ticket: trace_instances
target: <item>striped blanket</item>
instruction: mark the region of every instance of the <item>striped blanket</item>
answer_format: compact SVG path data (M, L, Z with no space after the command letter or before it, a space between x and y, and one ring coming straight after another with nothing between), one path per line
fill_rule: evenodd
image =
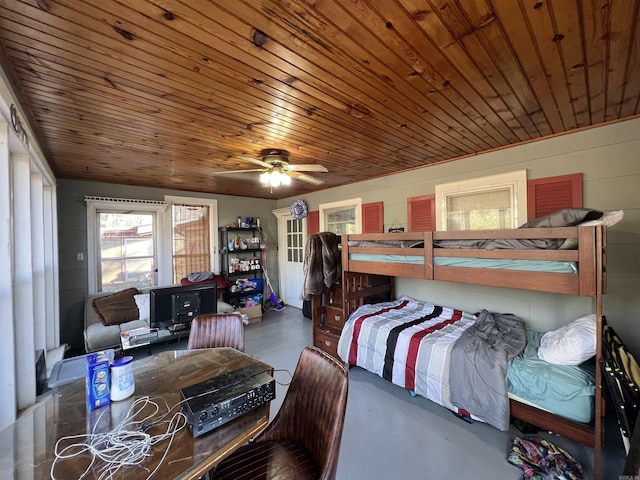
M338 344L338 354L347 364L359 366L395 384L408 389L454 411L489 423L502 430L507 430L509 422L508 394L506 384L506 363L524 348L526 341L524 322L512 316L504 320L485 311L475 314L403 297L398 300L359 307L346 323ZM480 377L486 388L481 392L476 384L471 390L465 383L473 376Z

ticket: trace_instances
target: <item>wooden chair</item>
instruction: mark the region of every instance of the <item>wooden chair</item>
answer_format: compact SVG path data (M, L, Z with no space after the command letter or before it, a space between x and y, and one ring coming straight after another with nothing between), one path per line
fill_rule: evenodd
M191 325L187 348L192 349L206 348L231 347L244 352L244 326L242 320L242 316L237 313L232 314L209 314L199 315L194 318Z
M330 355L315 347L304 347L290 385L282 405L272 422L250 443L240 448L208 473L212 480L237 480L260 479L296 480L315 479L329 480L335 478L346 409L348 388L348 374L346 366Z

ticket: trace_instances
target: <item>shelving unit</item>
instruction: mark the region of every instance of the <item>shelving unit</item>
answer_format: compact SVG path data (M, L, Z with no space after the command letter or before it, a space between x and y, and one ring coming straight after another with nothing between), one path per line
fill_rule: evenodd
M262 230L258 227L241 228L233 227L220 227L219 231L220 241L220 256L221 276L228 280L230 286L223 290L223 297L224 301L236 307L243 307L248 297L261 294L262 298L261 305L264 301L264 277L262 261ZM261 279L262 288L249 291L232 291L239 279L246 279L250 280ZM229 242L233 242L237 238L239 243L245 242L246 248L234 245L231 251Z

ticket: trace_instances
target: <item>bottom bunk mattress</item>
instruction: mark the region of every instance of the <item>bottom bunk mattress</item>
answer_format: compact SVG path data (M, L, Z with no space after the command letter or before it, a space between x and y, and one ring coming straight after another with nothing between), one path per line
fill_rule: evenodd
M588 361L578 365L555 365L538 358L538 349L544 332L527 331L527 345L521 353L510 361L507 371L507 380L510 397L521 402L550 412L577 422L588 423L593 420L595 386L595 367L592 361Z
M484 310L476 314L403 297L395 301L361 306L350 316L343 329L338 345L338 354L346 362L363 368L448 408L484 421L503 431L509 428L509 403L507 390L506 371L508 362L524 349L526 342L526 333L523 320L511 315L493 314Z

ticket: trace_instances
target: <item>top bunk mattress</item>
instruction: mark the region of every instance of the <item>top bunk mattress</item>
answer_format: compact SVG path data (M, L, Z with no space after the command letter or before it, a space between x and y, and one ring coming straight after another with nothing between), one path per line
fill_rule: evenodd
M432 259L435 266L453 266L471 268L480 268L544 272L578 274L578 262L537 260L499 259L436 256ZM349 255L349 260L368 262L383 262L416 265L423 265L425 260L423 256L415 255L373 254L363 254L355 253Z

